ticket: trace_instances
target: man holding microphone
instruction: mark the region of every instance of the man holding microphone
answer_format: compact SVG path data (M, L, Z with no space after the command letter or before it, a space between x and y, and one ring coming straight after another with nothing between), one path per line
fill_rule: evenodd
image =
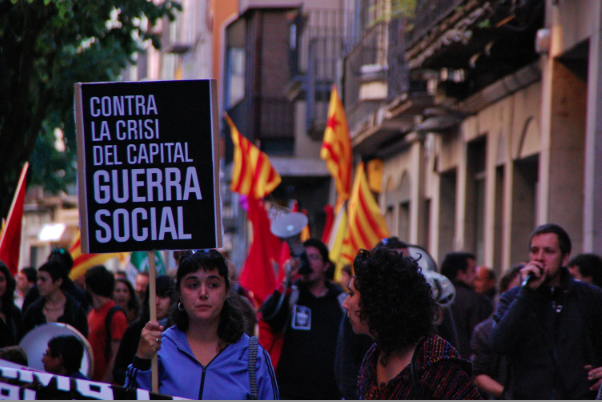
M531 235L529 246L529 262L521 271L522 286L513 288L501 296L494 318L495 323L490 336L492 351L507 356L509 364L509 375L504 392L506 399L594 399L602 381L602 311L602 290L588 284L573 280L566 267L571 253L571 241L565 230L556 224L546 224L536 228Z

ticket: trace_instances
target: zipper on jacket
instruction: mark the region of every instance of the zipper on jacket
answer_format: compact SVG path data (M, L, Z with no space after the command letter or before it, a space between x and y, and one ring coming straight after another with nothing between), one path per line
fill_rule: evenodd
M198 399L200 400L204 399L202 397L204 385L206 370L206 369L204 366L203 368L201 382L199 393L199 395Z

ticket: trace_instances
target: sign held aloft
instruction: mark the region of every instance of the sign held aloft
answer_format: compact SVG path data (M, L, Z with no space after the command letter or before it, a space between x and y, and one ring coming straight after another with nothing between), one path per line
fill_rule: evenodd
M222 232L219 175L217 93L215 80L101 83L80 83L75 86L75 107L78 148L78 171L82 252L89 253L208 248L222 247Z

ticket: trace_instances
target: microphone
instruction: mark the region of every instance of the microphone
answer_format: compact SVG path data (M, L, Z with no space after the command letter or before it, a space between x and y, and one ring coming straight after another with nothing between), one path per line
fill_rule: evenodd
M536 279L538 279L537 278L532 271L523 282L521 286L521 287L525 287L526 286L532 281ZM541 268L537 268L540 270L540 275L544 274L543 273L543 271Z
M534 279L535 279L535 275L532 273L531 272L523 282L521 286L522 287L524 288L525 287Z

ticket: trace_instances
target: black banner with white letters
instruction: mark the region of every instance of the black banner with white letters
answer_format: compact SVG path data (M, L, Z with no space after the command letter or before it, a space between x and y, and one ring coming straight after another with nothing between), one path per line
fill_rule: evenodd
M154 393L141 389L122 387L104 383L71 378L48 373L0 366L0 400L124 400L162 400L185 399L176 397Z
M76 121L78 144L78 169L82 252L89 253L208 248L221 247L222 236L221 211L219 192L219 170L216 85L214 80L100 83L76 84Z

